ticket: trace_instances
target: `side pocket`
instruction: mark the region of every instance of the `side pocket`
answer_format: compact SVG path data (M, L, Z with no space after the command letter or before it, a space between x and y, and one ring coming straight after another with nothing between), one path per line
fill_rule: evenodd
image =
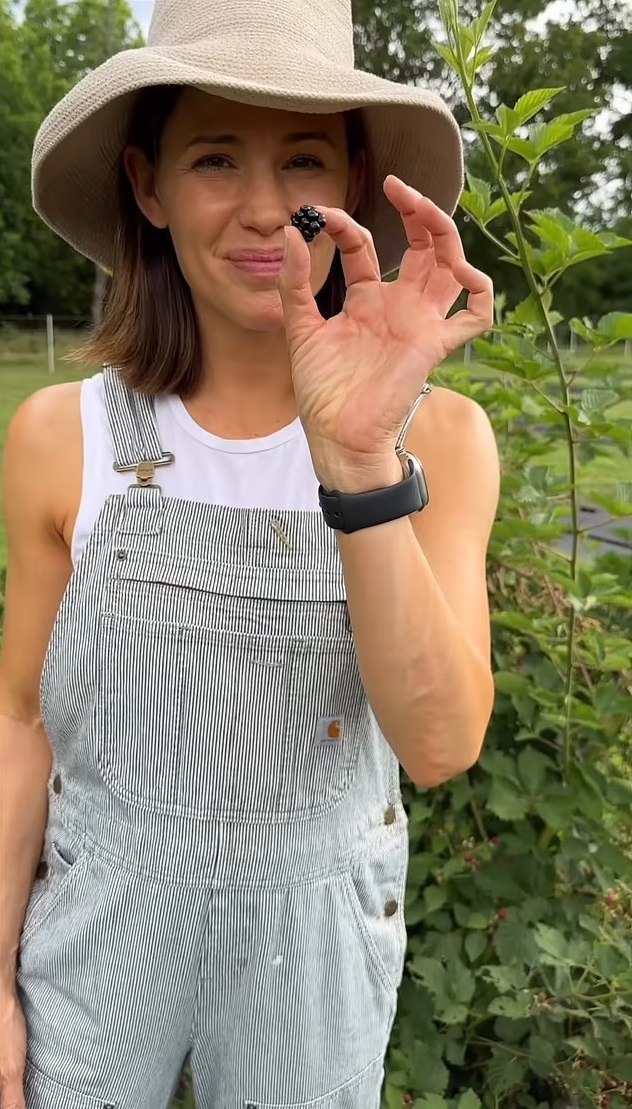
M35 880L26 912L20 943L21 949L30 941L60 900L84 855L75 848L70 841L60 837L47 839L40 868L45 869Z
M116 1109L114 1104L92 1096L75 1091L42 1073L27 1058L24 1082L24 1092L26 1109Z
M243 1104L243 1109L379 1109L384 1075L384 1058L381 1054L361 1072L335 1090L323 1096L306 1102L280 1103L273 1104L247 1100Z
M407 938L404 910L408 856L408 838L406 829L402 828L393 835L380 836L375 844L363 844L362 850L352 861L343 876L344 889L359 939L374 970L391 998L397 993L403 975Z

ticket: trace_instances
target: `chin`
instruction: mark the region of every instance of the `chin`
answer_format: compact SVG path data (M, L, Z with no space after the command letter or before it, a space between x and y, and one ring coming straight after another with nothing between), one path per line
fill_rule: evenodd
M263 332L275 332L284 329L284 314L279 294L275 293L270 296L267 303L254 303L248 306L248 310L235 314L235 321L242 326L245 330Z

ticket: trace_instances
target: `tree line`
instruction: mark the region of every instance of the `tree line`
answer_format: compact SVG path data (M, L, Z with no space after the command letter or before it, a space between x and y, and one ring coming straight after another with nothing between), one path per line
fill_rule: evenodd
M526 89L564 86L551 112L591 109L595 114L572 141L552 150L545 172L535 184L529 205L581 216L587 227L606 228L632 238L632 0L578 0L564 23L547 20L548 0L498 0L494 22L495 46L482 73L482 102L492 118L498 104L512 105ZM15 0L0 0L0 315L46 313L89 318L93 307L94 267L51 233L31 211L30 162L33 138L43 117L70 87L116 50L143 45L143 34L126 0L29 0L21 9ZM468 115L461 91L433 41L437 33L437 0L353 0L358 65L383 77L410 83L426 83L446 97L462 125L469 149ZM568 272L560 292L560 307L566 314L592 317L627 308L632 301L632 271L627 250ZM460 211L458 219L468 254L474 264L490 274L511 305L524 296L523 274L499 258L496 248ZM516 191L524 186L524 162L510 154L503 170ZM466 22L483 10L479 0L460 0ZM468 171L480 176L479 154L468 150Z

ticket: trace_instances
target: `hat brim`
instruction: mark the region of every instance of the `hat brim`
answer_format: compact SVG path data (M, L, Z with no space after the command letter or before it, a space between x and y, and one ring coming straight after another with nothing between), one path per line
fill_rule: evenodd
M398 268L407 243L400 217L384 195L382 185L387 174L396 174L452 215L463 187L463 149L458 125L446 104L435 94L412 86L398 85L368 73L327 65L321 56L304 52L282 60L258 41L256 62L243 47L224 39L198 58L190 46L165 52L149 47L121 52L87 75L58 103L41 125L34 143L32 166L33 206L43 221L81 254L110 269L118 217L118 169L134 104L141 90L158 85L191 86L227 99L264 107L323 114L362 108L372 157L372 172L357 219L372 231L383 276ZM269 73L262 74L262 56L275 58ZM252 81L252 72L259 74L256 84Z

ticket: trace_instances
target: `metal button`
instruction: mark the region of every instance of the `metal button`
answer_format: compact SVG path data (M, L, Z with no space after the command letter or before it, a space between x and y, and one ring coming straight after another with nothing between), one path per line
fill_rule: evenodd
M386 810L384 816L384 823L387 825L392 825L396 820L396 812L393 806L389 806Z
M36 878L42 880L46 878L48 873L48 865L45 861L41 861L39 865L36 872Z
M117 560L122 561L126 560L127 558L127 553L124 549L120 549L116 551L116 556Z
M397 913L398 909L398 902L395 900L390 900L385 904L384 908L384 912L386 917L392 917Z
M53 781L53 789L56 794L61 794L62 790L62 781L59 772L55 777Z

